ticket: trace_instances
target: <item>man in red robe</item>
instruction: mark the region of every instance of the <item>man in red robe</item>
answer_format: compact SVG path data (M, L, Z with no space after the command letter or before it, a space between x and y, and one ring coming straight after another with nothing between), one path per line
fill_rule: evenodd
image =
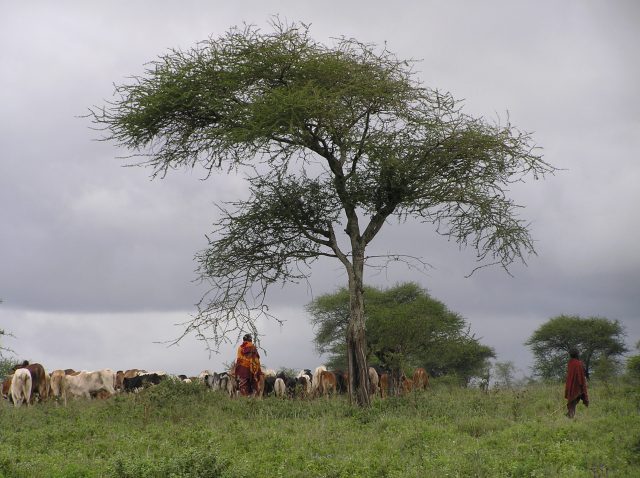
M570 358L568 364L567 375L565 385L565 397L567 400L567 415L570 419L575 417L576 406L581 399L586 407L589 405L586 376L583 363L579 359L579 352L575 349L569 350Z
M249 334L244 335L242 344L238 348L234 371L238 386L238 390L242 396L248 396L256 394L258 390L259 381L262 374L260 362L260 357L257 348L252 342L252 336Z

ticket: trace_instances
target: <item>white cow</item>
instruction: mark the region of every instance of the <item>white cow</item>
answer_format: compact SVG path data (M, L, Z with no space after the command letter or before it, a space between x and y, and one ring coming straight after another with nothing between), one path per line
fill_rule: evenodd
M327 367L323 365L316 368L313 374L312 383L312 392L314 396L318 394L318 390L320 383L320 376L323 371L327 371Z
M369 392L371 396L376 396L379 390L379 377L377 372L374 367L369 367L368 371L369 379L369 388L370 386Z
M32 379L31 374L27 368L19 368L14 373L11 382L10 391L13 402L16 407L19 407L24 400L28 406L30 401L32 385Z
M65 404L67 395L90 398L92 393L97 393L103 390L112 395L115 395L115 381L116 373L109 369L98 370L100 371L86 372L82 372L75 376L69 375L65 376L66 393L65 394Z
M312 385L313 381L311 372L306 370L301 370L296 377L298 383L302 385L303 389L304 395L309 396L312 392Z
M287 393L285 381L281 378L279 377L275 379L274 386L274 392L276 397L285 398Z
M209 370L208 369L206 370L201 371L198 377L199 381L206 384L209 377L213 376L213 373Z

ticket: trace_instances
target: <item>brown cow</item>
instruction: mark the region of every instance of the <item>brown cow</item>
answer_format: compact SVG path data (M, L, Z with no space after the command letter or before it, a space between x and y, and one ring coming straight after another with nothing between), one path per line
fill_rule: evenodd
M413 382L412 380L407 378L403 373L400 380L401 380L401 394L406 394L411 392L413 388Z
M323 395L326 397L330 395L336 393L336 377L334 373L329 371L321 371L319 378L318 394Z
M386 396L387 396L389 387L389 374L385 372L383 372L380 376L379 385L380 395L383 400Z
M47 400L49 393L49 382L47 379L48 377L44 368L41 364L35 363L27 366L27 368L30 372L32 377L32 388L31 401L33 404L34 398L34 394L38 394L39 400Z
M413 382L413 388L417 390L426 390L429 386L429 376L424 368L417 368L414 372L412 380Z
M133 378L141 374L142 373L147 373L143 370L139 369L129 369L124 372L123 378Z
M101 390L97 392L91 393L91 397L95 399L98 399L102 400L110 398L112 394L106 390Z
M115 387L114 387L116 391L122 391L124 387L123 388L124 375L124 371L120 370L116 372L116 380Z
M2 384L2 397L6 399L10 399L10 395L11 383L13 375L13 374L5 377L5 379Z
M340 394L345 394L349 393L350 388L349 375L348 371L334 370L333 372L336 378L336 392Z
M262 398L264 393L266 376L262 372L259 376L256 386L256 389L254 393L254 396L258 398Z

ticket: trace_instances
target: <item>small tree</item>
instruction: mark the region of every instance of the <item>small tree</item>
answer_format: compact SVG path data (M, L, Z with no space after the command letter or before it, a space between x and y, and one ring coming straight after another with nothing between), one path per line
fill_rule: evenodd
M13 336L9 333L4 330L5 329L0 329L0 359L4 360L7 358L2 354L8 353L12 353L13 351L2 344L2 341L3 337ZM4 300L0 299L0 304L2 304Z
M254 27L234 29L219 38L209 40L188 51L173 51L152 64L143 76L116 88L116 99L105 108L94 108L91 112L95 125L107 129L107 138L141 155L156 177L172 169L201 165L209 173L219 169L246 171L250 197L223 207L208 249L198 255L200 277L212 284L211 292L201 301L197 316L189 322L184 334L195 331L200 338L223 342L229 332L254 329L256 318L267 313L265 299L269 285L305 279L310 273L310 263L323 256L338 260L346 273L350 302L346 342L351 390L358 405L369 405L363 296L366 250L390 218L413 218L437 225L440 233L476 249L480 266L495 263L504 267L534 251L527 224L515 215L519 207L507 195L510 184L529 176L536 178L554 170L536 151L529 135L509 125L494 124L463 114L458 102L449 94L421 86L410 62L397 58L388 51L350 38L338 39L333 47L312 40L305 25L284 25L275 20L273 33L263 33Z
M514 363L511 361L507 361L503 362L495 362L493 366L493 373L495 380L495 384L500 387L508 388L512 388L515 382L515 373L516 369Z
M551 319L536 330L525 344L531 347L535 359L534 370L537 375L545 379L562 380L566 373L566 364L568 360L568 353L571 348L577 348L585 365L585 371L588 377L595 362L603 357L611 360L625 353L627 349L624 344L624 330L619 322L597 317L582 318L578 316L568 316L562 315Z
M632 379L636 380L640 380L640 355L633 355L627 359L626 366L627 373ZM638 341L635 346L636 350L640 351L640 341Z
M9 359L5 354L9 353L13 353L13 351L5 346L0 341L0 378L4 378L10 372L11 372L15 364L15 360ZM4 337L11 336L13 335L9 333L4 330L5 329L0 329L0 340ZM0 305L4 301L0 298Z
M495 355L491 348L481 344L470 332L465 320L458 314L452 312L441 302L430 297L427 292L414 283L404 283L385 290L365 286L365 315L367 323L366 337L368 362L381 365L398 373L405 368L425 367L432 376L455 375L467 384L471 377L481 375L489 358ZM345 337L349 319L349 292L344 288L335 293L319 296L307 306L315 332L314 342L320 352L329 354L329 364L338 367L346 362Z
M3 352L6 352L11 351L2 345L0 345L0 357L4 356L3 355ZM11 335L9 334L2 329L0 329L0 339L1 339L6 336L7 336Z
M310 303L306 307L307 312L311 315L311 322L315 331L314 342L317 352L327 356L326 364L330 367L336 369L344 369L347 365L346 337L350 315L349 304L349 292L346 288L342 288L335 293L318 296Z
M598 381L607 383L617 376L621 365L619 361L607 355L600 355L595 361L593 367L593 372L592 376Z

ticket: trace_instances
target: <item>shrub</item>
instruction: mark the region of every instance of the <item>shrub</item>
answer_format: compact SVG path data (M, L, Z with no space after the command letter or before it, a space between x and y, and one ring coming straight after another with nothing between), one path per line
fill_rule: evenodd
M156 458L151 457L119 454L109 466L107 476L114 478L154 478L158 477L177 478L213 478L220 477L226 465L219 462L216 456L206 449L192 449L181 451L177 451L175 455Z
M430 383L433 387L437 387L454 388L461 388L465 386L465 383L463 379L456 375L450 374L452 375L445 375L431 379Z
M640 380L640 355L636 355L629 358L626 365L628 375L633 379Z

